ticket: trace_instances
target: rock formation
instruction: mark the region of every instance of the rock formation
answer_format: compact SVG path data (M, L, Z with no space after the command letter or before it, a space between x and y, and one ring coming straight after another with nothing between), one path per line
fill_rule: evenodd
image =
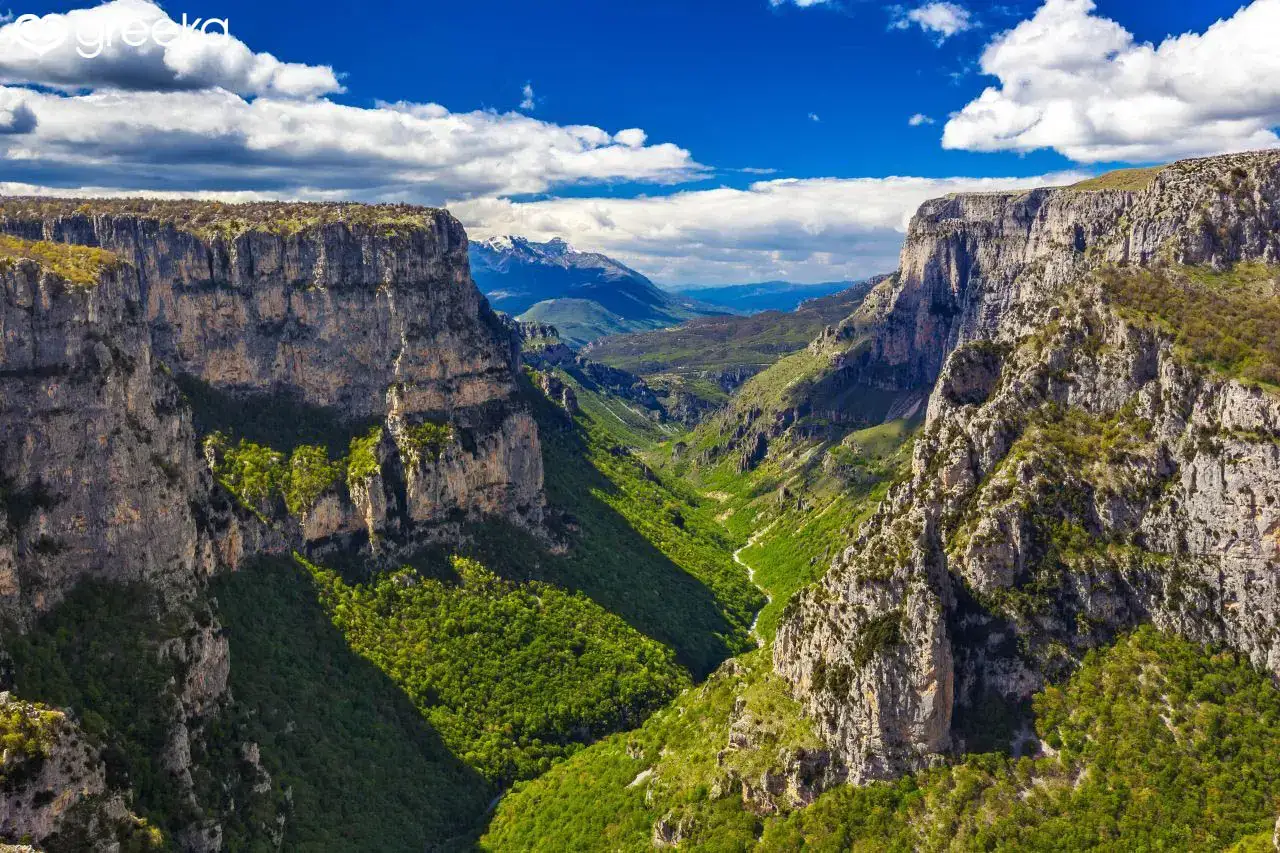
M897 487L824 579L792 602L779 628L774 661L855 781L890 777L929 765L991 731L990 708L1015 709L1048 680L1062 677L1085 651L1142 622L1237 649L1280 678L1280 399L1250 381L1197 364L1169 332L1123 308L1112 289L1146 275L1280 262L1280 154L1266 153L1181 162L1158 171L1144 191L1061 189L955 196L925 204L912 222L898 275L877 290L857 314L814 345L838 350L840 368L859 380L891 387L934 386L910 478ZM995 732L1011 744L1018 732Z
M191 203L81 202L11 199L0 202L0 615L19 632L52 610L85 579L144 586L157 597L155 617L173 629L150 651L176 673L164 700L173 710L162 765L195 814L206 812L193 781L205 725L230 703L228 644L205 595L207 579L260 553L340 548L395 555L436 537L455 535L459 521L493 514L536 528L543 507L541 451L534 421L517 394L518 345L510 330L490 309L469 279L465 233L441 210L304 205L229 206ZM216 481L208 462L218 462L217 442L202 449L196 422L211 398L232 414L319 412L353 438L373 435L365 465L349 466L298 512L268 512L240 503ZM31 807L33 787L13 783L0 795L1 838L43 837L60 831L45 807ZM185 850L216 850L221 834L215 815L192 824L175 839ZM109 802L127 792L102 787L90 760L77 787ZM74 796L52 787L55 803Z

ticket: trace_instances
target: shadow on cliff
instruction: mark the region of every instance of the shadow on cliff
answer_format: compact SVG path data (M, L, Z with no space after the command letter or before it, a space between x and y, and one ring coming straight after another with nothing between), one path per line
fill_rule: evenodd
M215 591L231 648L231 685L248 738L260 745L262 760L277 789L292 791L284 848L290 850L466 850L495 792L477 773L453 755L399 687L367 660L354 653L321 607L310 579L289 559L261 559L253 566L215 580Z
M541 580L579 591L644 634L673 648L680 663L701 680L726 658L750 647L743 626L735 626L726 615L726 604L710 588L673 561L632 526L628 519L598 496L618 494L620 488L590 462L588 436L580 425L567 421L563 412L529 387L527 393L537 419L543 447L547 496L553 512L550 524L554 534L569 546L566 554L555 554L530 533L499 521L472 528L471 554L492 570L514 581ZM736 603L749 622L753 609L744 601ZM643 466L636 462L636 478L642 477Z

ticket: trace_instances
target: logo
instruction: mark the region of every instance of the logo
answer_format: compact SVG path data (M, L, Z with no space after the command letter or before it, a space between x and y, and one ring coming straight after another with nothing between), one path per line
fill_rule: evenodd
M13 22L12 26L15 39L38 56L42 57L63 44L68 38L67 29L59 19L45 19L33 14L24 14Z
M3 30L21 45L41 59L74 37L76 54L83 59L95 59L118 44L137 49L150 43L164 49L183 39L197 35L230 37L230 23L228 18L190 18L185 12L178 22L163 14L153 18L111 19L95 15L91 11L41 17L34 14L24 14Z

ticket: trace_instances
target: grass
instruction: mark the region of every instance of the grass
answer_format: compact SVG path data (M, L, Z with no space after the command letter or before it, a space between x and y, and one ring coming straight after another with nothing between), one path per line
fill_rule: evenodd
M1147 189L1154 178L1164 167L1158 167L1120 169L1065 187L1068 191L1088 191L1113 190L1139 192Z
M40 241L33 241L0 234L0 266L25 260L34 261L71 284L81 287L91 287L97 284L104 273L119 267L123 263L115 254L99 248Z
M782 610L797 591L821 578L839 552L853 541L857 530L884 497L891 482L910 468L910 443L917 422L899 420L850 433L842 442L814 453L796 470L785 460L772 460L755 470L741 475L726 465L695 475L705 490L722 498L720 517L732 535L749 543L739 551L739 559L754 570L754 582L769 593L770 600L760 613L756 632L766 641L773 639ZM785 486L789 499L778 496Z
M1240 264L1230 270L1220 272L1198 267L1151 268L1139 270L1105 270L1100 274L1105 295L1135 319L1155 325L1169 335L1188 360L1232 378L1275 388L1280 387L1280 337L1275 333L1280 326L1280 269L1259 264Z

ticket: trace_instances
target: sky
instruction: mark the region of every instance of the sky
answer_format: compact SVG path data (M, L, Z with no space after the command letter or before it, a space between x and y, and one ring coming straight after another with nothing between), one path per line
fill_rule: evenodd
M1171 3L1146 0L910 0L901 4L854 0L456 0L376 3L214 0L113 0L102 5L0 1L0 193L87 195L144 194L250 200L273 198L409 202L449 207L475 239L504 234L567 239L579 249L606 252L666 285L851 279L893 270L909 218L920 202L946 193L1067 183L1111 168L1280 145L1280 1Z

